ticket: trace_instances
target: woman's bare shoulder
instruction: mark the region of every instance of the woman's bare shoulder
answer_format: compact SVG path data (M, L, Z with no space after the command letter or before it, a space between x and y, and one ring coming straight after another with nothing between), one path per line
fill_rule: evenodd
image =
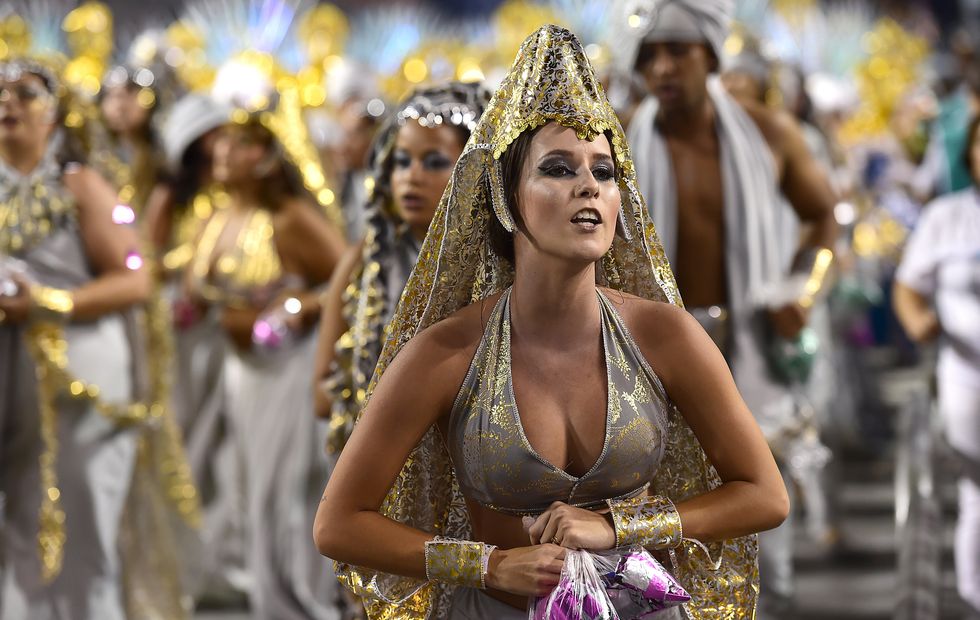
M413 338L411 342L418 341L418 345L437 352L444 356L462 356L469 361L481 341L488 318L500 295L497 294L465 306L425 329Z
M661 375L661 368L683 350L688 350L692 347L703 347L707 338L697 320L682 307L675 304L647 299L615 290L604 289L605 295L618 310L631 334L647 360L656 371Z
M63 174L62 179L65 186L75 199L78 209L82 212L102 208L111 208L116 202L116 195L115 191L106 179L95 169L84 165L73 165Z
M638 331L654 337L658 340L675 333L679 330L685 331L690 328L692 322L696 325L696 320L682 307L672 303L648 299L613 289L602 288L603 293L618 310L631 331Z
M499 295L495 295L457 310L443 319L424 329L409 340L396 356L387 372L410 381L422 381L427 383L427 388L441 393L446 398L441 398L448 407L463 381L482 338L486 321Z

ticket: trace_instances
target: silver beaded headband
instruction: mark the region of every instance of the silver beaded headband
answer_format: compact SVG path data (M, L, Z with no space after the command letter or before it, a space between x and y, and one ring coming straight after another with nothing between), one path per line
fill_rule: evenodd
M445 124L462 127L470 131L474 128L482 113L485 101L489 98L482 87L474 84L453 84L432 88L416 90L407 104L396 113L396 121L399 126L403 126L407 120L413 120L423 127L433 127Z
M46 88L52 95L56 94L60 86L60 82L50 70L39 62L27 59L17 59L9 61L0 62L0 80L7 82L11 82L19 80L23 78L25 74L30 74L38 76L44 83Z

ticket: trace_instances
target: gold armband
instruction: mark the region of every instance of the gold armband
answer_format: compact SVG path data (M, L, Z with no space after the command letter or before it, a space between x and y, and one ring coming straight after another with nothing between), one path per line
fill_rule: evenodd
M615 531L616 547L627 547L637 545L650 549L670 549L679 545L683 537L681 520L678 511L671 500L662 496L641 496L635 498L620 500L608 500Z
M801 295L797 302L804 308L810 308L823 292L834 256L833 252L827 248L809 248L798 258L794 267L793 272L807 274L807 278Z
M68 320L73 310L74 305L71 293L65 290L42 286L31 286L30 291L32 305L30 313L32 319L39 322L64 323Z
M437 537L425 543L425 561L426 575L429 580L460 586L485 589L486 585L485 581L490 555L496 546L477 542Z

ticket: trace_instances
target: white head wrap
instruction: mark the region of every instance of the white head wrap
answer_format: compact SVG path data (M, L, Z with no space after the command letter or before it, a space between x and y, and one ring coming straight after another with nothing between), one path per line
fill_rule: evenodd
M723 47L729 33L735 6L733 0L632 0L626 4L625 18L627 31L632 41L629 63L631 68L641 45L645 43L671 42L706 43L721 60Z
M195 93L191 93L178 100L163 126L162 139L167 164L171 169L176 169L189 146L196 140L212 130L222 126L230 121L230 109L205 95Z

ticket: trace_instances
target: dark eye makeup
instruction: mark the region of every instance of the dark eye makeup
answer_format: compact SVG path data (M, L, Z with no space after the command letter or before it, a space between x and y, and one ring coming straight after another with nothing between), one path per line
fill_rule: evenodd
M575 168L562 160L555 160L547 159L538 166L539 172L545 176L557 178L576 175ZM609 181L614 179L615 173L613 167L606 163L598 163L593 166L592 171L593 176L599 181Z
M439 151L430 151L421 157L422 168L427 171L436 171L445 170L454 164L451 159ZM411 167L412 157L407 151L401 150L396 150L393 156L393 166L400 169Z
M0 93L7 93L5 99L12 95L21 102L32 102L44 96L48 92L41 87L28 84L16 84L18 85L0 87Z

